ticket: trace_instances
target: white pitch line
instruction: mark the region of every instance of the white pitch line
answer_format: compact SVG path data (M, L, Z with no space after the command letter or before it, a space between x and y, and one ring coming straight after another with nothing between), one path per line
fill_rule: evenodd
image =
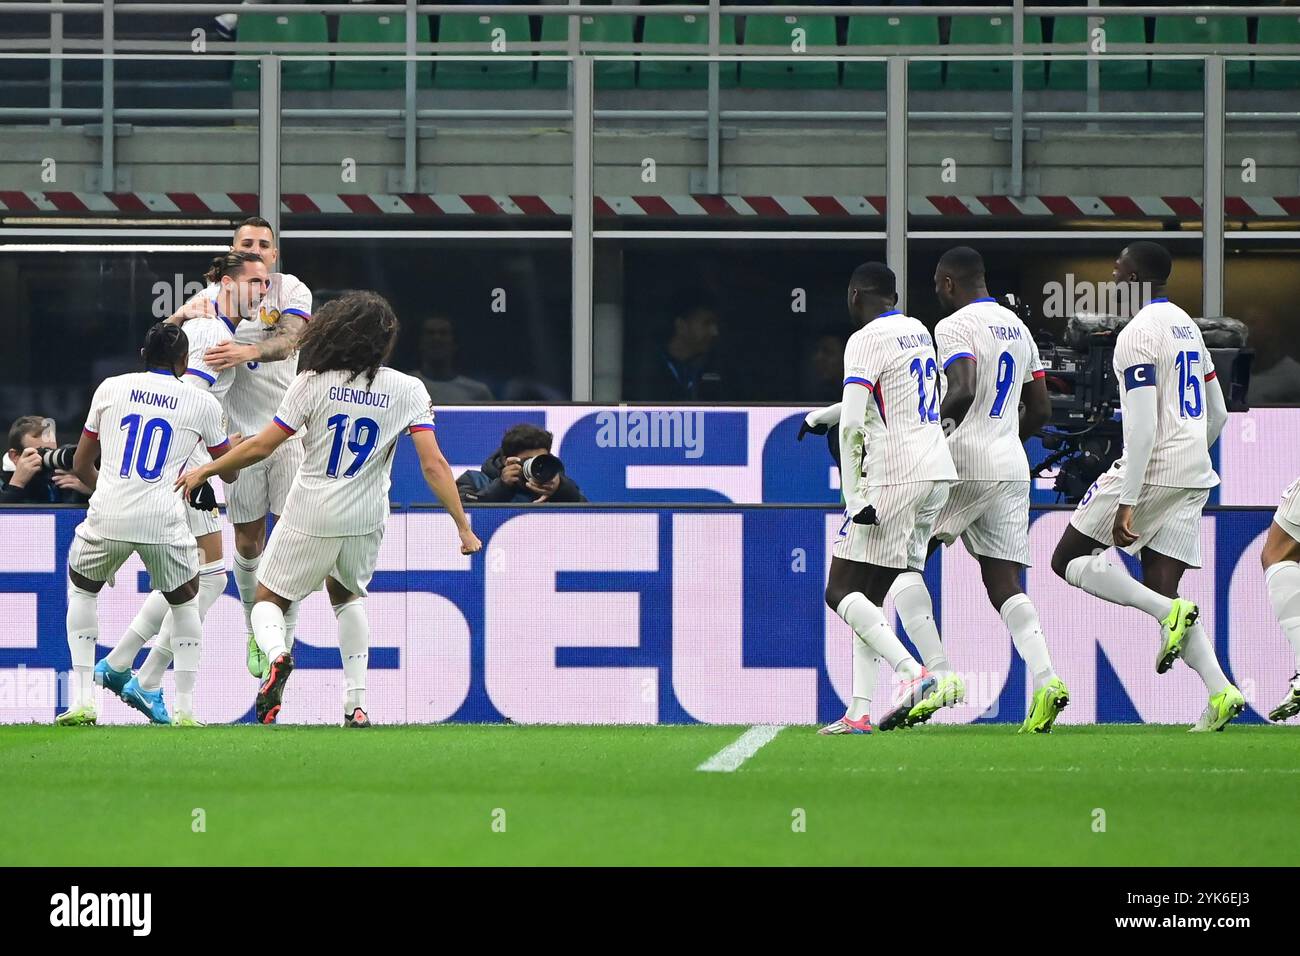
M760 749L776 737L784 727L779 725L757 725L748 729L738 739L698 766L696 771L709 772L734 772Z

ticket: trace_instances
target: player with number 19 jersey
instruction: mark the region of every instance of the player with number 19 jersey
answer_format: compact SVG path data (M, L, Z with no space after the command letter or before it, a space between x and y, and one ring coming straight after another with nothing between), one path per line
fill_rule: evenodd
M342 370L302 372L290 387L273 421L288 434L302 436L304 459L290 490L284 511L273 532L259 570L259 583L289 600L298 600L317 589L328 574L352 593L364 596L375 565L387 515L391 465L397 439L404 432L435 428L427 391L417 378L382 366L371 383Z

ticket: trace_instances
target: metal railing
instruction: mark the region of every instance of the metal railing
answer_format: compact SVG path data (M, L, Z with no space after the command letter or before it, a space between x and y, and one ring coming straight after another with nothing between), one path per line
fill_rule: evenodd
M689 5L500 5L401 3L373 4L273 4L260 10L233 2L207 4L44 1L3 3L0 13L47 13L50 17L49 41L0 40L0 57L14 58L17 51L46 53L50 60L49 107L0 109L0 119L99 120L101 135L101 181L109 191L114 184L115 120L167 117L194 119L259 119L259 204L263 215L279 230L281 120L338 117L402 120L403 124L403 192L416 192L419 119L543 119L571 121L573 142L572 284L573 304L573 399L590 400L592 393L593 121L598 120L706 121L707 156L703 193L721 193L720 148L722 121L884 122L887 129L885 255L897 272L907 274L907 134L909 121L1010 122L1010 194L1023 192L1025 122L1144 122L1155 120L1203 123L1205 151L1203 197L1204 273L1202 315L1223 314L1224 119L1294 123L1300 111L1225 112L1225 55L1213 47L1189 45L1116 45L1100 56L1081 44L1023 44L1024 2L995 7L793 6L720 6L719 0ZM150 14L183 15L251 12L404 15L406 43L381 45L293 44L280 51L316 59L339 50L397 52L407 64L402 109L284 109L281 104L281 55L258 55L261 77L258 108L170 110L118 109L113 99L115 61L175 50L170 41L123 41L117 34L115 17ZM887 62L885 110L722 110L719 64L733 60L769 59L783 48L720 44L723 15L872 16L1012 16L1012 44L951 47L891 47L887 58L875 47L820 47L834 55L800 54L786 59ZM546 110L420 109L416 97L416 62L482 50L471 44L417 43L416 16L432 14L511 14L570 17L566 43L515 44L531 61L552 50L561 55L547 61L571 63L567 108ZM704 110L594 110L594 62L647 58L668 60L692 59L708 61L707 100ZM1100 110L1099 65L1103 59L1152 59L1156 57L1204 60L1204 108L1198 112L1107 112ZM908 111L908 65L912 60L1009 59L1013 65L1009 111ZM580 37L581 16L707 16L709 43L686 53L679 45L665 56L657 46L584 43ZM1024 61L1039 57L1088 62L1085 111L1027 111L1024 107ZM63 107L63 61L87 57L71 52L98 43L104 94L100 108ZM1100 7L1092 0L1087 7L1033 7L1029 15L1078 17L1172 15L1166 7ZM99 12L103 29L98 40L71 39L64 36L64 15ZM1177 10L1210 16L1296 16L1295 7L1213 7ZM212 42L202 56L240 60L266 43ZM1298 58L1290 46L1231 47L1232 58Z

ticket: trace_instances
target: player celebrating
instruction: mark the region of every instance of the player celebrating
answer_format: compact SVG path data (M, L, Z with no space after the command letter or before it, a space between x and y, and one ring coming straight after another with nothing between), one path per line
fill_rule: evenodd
M427 483L456 522L463 555L482 548L459 501L452 473L438 446L428 394L419 380L383 365L395 345L399 324L386 300L372 292L353 292L323 307L302 339L301 372L286 394L272 425L231 452L230 464L252 464L267 457L292 435L302 432L306 455L261 563L252 623L258 644L270 662L269 675L259 689L256 711L260 723L273 723L281 707L285 683L294 666L286 641L285 609L325 584L339 624L339 643L345 674L344 726L369 727L365 698L369 627L362 600L374 570L386 520L392 456L399 434L411 433ZM217 472L213 463L182 476L176 485L190 491Z
M1051 407L1035 341L1019 317L988 294L983 259L975 249L960 245L941 256L934 276L936 297L951 314L936 325L935 339L948 386L940 410L958 477L936 522L930 550L961 537L968 552L978 561L989 600L1000 615L1034 678L1034 699L1020 732L1048 733L1069 699L1068 690L1053 670L1035 606L1021 586L1022 570L1031 565L1028 541L1030 494L1029 464L1022 444L1050 419ZM938 675L950 669L935 622L930 596L919 573L910 570L899 576L893 588L894 602L905 629L922 654L925 667ZM921 708L918 717L929 717Z
M211 349L205 359L217 371L235 367L237 374L225 404L232 431L253 436L270 424L273 415L297 371L295 352L302 331L311 314L312 296L305 284L292 275L273 272L257 313L238 322L233 339ZM249 672L264 679L267 664L252 636L251 615L257 580L257 567L266 542L266 515L281 515L288 490L302 460L301 441L287 442L265 461L247 469L238 485L227 489L227 513L234 527L236 550L234 573L246 616ZM231 251L258 254L270 270L279 259L274 231L265 219L255 217L244 220L236 229ZM216 314L220 280L209 273L209 285L167 321L180 323L197 316ZM297 616L297 605L287 612L288 639L291 646Z
M920 322L897 311L896 279L892 271L882 263L868 262L855 269L849 285L848 309L861 328L850 338L845 355L845 380L840 422L841 474L847 513L833 552L825 601L854 631L853 699L845 716L821 729L822 735L870 733L870 696L877 656L883 657L906 683L896 708L880 722L882 731L904 726L915 708L955 702L961 685L955 674L930 675L907 651L887 623L881 607L893 581L903 571L922 568L933 522L948 496L948 483L957 477L939 421L939 372L931 336Z
M256 253L230 252L216 258L207 276L220 283L214 316L192 319L184 326L190 347L184 380L223 401L235 377L235 368L215 369L204 358L209 351L230 340L240 319L255 315L268 285L268 269ZM168 604L160 592L153 591L111 654L96 664L95 679L158 724L170 722L161 687L162 677L173 658ZM202 557L197 605L201 621L225 588L227 579L222 551L220 518L210 486L202 487L186 513ZM157 634L157 639L138 675L132 677L130 667L139 649ZM196 467L208 461L199 448L186 467ZM192 715L179 714L176 723L199 725Z
M214 398L179 381L187 366L188 341L182 329L160 323L149 330L142 350L147 371L108 378L97 388L74 459L74 472L94 490L86 519L77 527L68 557L69 577L67 633L74 675L69 710L56 718L58 725L89 725L97 722L92 676L98 632L97 596L103 585L133 553L139 553L154 586L171 606L179 714L191 714L202 632L196 602L199 566L183 503L170 492L170 481L201 442L215 460L229 449L220 403ZM220 473L233 480L236 473L223 463ZM97 473L93 462L101 456L106 468Z
M1265 573L1266 588L1276 617L1295 654L1297 673L1292 677L1287 697L1268 715L1271 721L1284 721L1300 713L1300 478L1288 487L1269 528L1261 557Z
M1165 290L1172 264L1169 252L1156 243L1138 240L1123 250L1115 264L1114 279L1140 291L1138 300L1146 303L1117 336L1114 363L1121 390L1124 454L1085 494L1052 557L1053 571L1074 586L1114 604L1140 609L1160 623L1163 636L1155 670L1164 674L1180 656L1199 674L1211 696L1193 731L1219 730L1245 708L1244 698L1223 673L1195 604L1177 596L1181 578L1186 569L1200 567L1200 518L1211 488L1219 483L1208 453L1226 422L1227 410L1211 358L1198 328L1185 311L1168 301ZM1142 558L1143 584L1133 579L1122 566L1107 562L1101 553L1113 545Z

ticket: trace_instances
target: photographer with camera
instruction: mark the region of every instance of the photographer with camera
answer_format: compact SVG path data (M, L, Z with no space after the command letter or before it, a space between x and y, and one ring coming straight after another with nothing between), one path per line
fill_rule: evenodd
M510 428L503 437L500 448L485 461L480 470L465 471L456 482L462 503L500 503L587 502L578 487L564 472L563 462L550 453L554 435L534 425L520 424Z
M72 460L76 445L57 446L53 420L36 416L22 416L11 425L0 478L0 505L19 504L86 503L92 491L72 473Z

